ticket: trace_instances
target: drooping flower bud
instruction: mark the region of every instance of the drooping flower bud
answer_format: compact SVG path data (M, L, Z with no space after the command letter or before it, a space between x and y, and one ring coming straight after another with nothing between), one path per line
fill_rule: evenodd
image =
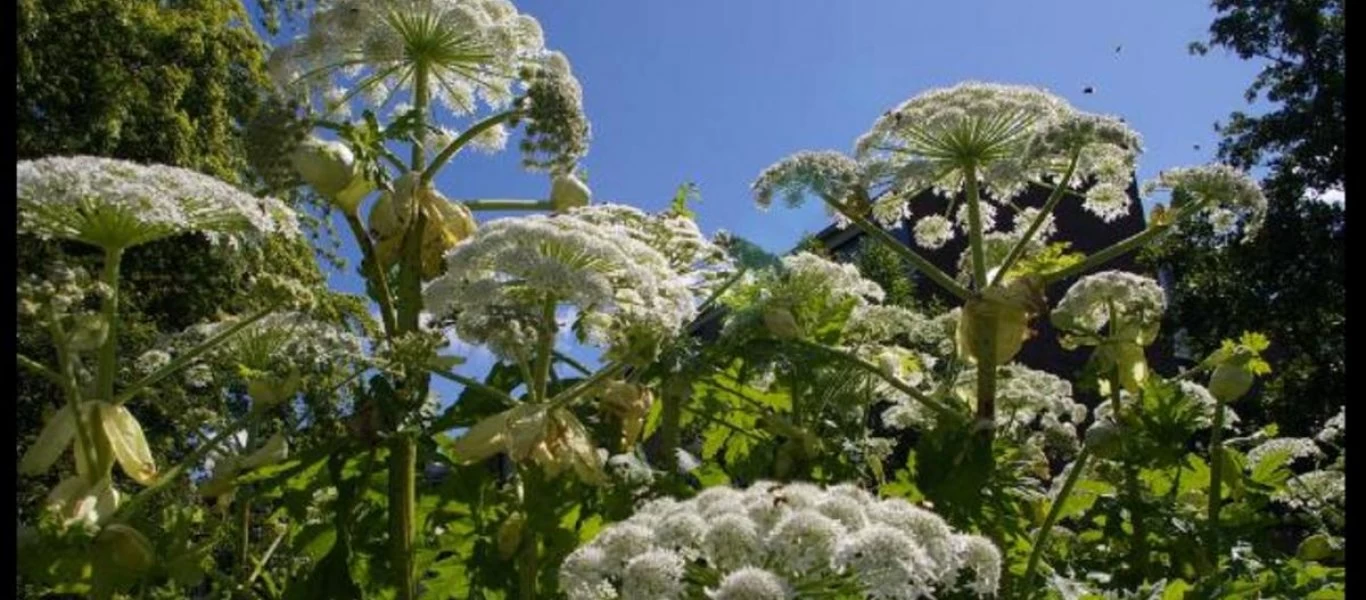
M100 402L98 405L100 422L107 437L114 456L120 466L128 476L143 485L149 485L155 481L157 474L157 469L141 426L129 411L122 406Z
M1230 403L1240 398L1248 392L1254 383L1254 374L1243 365L1230 361L1219 365L1212 373L1208 387L1210 393L1222 403Z
M139 575L151 569L155 563L155 553L152 545L146 537L135 529L126 525L115 523L103 528L95 541L103 559L109 560L111 565L133 574Z
M331 199L350 186L357 177L359 169L352 151L343 143L335 141L327 141L311 137L302 141L290 156L291 161L301 178L320 194Z

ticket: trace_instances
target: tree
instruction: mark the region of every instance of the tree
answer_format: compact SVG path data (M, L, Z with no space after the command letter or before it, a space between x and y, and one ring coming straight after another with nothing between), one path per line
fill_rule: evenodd
M16 146L19 160L56 155L97 155L190 168L239 185L250 182L240 126L254 115L267 88L264 45L250 27L246 13L238 3L195 0L168 3L149 0L22 0L17 7L17 79ZM324 280L308 244L276 244L259 253L224 256L197 236L182 236L136 248L124 258L121 275L125 285L120 353L135 356L163 336L223 313L240 314L254 307L256 300L246 292L248 277L264 273L282 274L316 286ZM158 461L176 460L191 448L186 433L228 417L222 396L168 388L155 402L146 403L142 423ZM47 381L21 370L17 384L17 450L22 453L42 426L44 412L59 405L60 392ZM77 244L48 242L26 237L18 245L18 272L42 275L54 260L82 266L97 274L100 256ZM18 353L45 362L53 351L44 332L19 331ZM32 515L46 485L25 477L19 481L17 499L22 515ZM194 506L195 495L171 501Z
M1144 255L1144 260L1168 273L1176 284L1169 288L1168 332L1183 332L1182 343L1196 359L1218 347L1221 340L1251 329L1267 333L1273 344L1268 356L1276 370L1267 381L1257 404L1239 407L1246 418L1279 423L1287 435L1303 435L1345 403L1345 210L1313 198L1317 191L1340 188L1344 180L1344 3L1338 0L1286 1L1218 0L1213 5L1220 14L1210 28L1210 45L1227 47L1243 57L1270 61L1247 90L1250 102L1264 92L1276 107L1259 117L1237 112L1218 130L1224 135L1219 158L1243 169L1266 165L1271 170L1263 185L1269 204L1264 228L1250 244L1228 244L1208 226L1187 227ZM1196 42L1191 50L1202 55L1210 46Z

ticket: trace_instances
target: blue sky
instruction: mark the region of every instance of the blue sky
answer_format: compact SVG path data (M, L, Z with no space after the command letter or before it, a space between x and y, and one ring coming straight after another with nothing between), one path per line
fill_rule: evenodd
M1242 94L1260 67L1217 49L1204 57L1188 55L1187 43L1203 39L1214 14L1204 2L1161 0L1143 2L1102 0L920 2L883 0L710 0L689 2L605 0L524 0L517 7L541 21L549 47L566 52L584 88L585 106L593 128L593 143L585 161L596 200L630 204L646 210L662 210L679 184L691 180L701 188L698 223L707 234L725 228L777 253L790 248L804 232L819 230L829 222L820 203L760 212L747 193L750 182L765 166L803 148L850 151L854 140L884 111L925 90L969 80L1038 85L1063 96L1082 110L1120 115L1144 136L1147 152L1139 159L1141 180L1166 168L1212 161L1218 138L1211 124L1246 106ZM550 186L546 176L522 172L515 149L493 156L463 152L437 180L438 187L451 198L544 198ZM334 287L360 293L359 278L349 271L333 275ZM477 377L487 371L488 357L480 356L460 370Z

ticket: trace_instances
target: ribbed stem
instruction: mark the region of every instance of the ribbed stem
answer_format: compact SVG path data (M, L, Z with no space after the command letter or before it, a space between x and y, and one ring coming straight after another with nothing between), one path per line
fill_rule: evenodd
M119 295L119 277L122 249L106 249L104 265L101 281L107 289L101 305L101 315L107 328L107 337L99 349L98 376L97 393L100 399L108 400L112 398L116 371Z
M1222 401L1216 398L1215 411L1210 438L1210 484L1208 502L1208 545L1214 566L1217 571L1220 552L1220 533L1219 516L1222 498L1223 452L1223 440L1224 409Z
M415 582L413 568L413 552L415 512L416 442L410 435L396 435L390 443L389 468L390 473L389 486L389 517L392 567L398 587L399 598L410 600L416 597Z

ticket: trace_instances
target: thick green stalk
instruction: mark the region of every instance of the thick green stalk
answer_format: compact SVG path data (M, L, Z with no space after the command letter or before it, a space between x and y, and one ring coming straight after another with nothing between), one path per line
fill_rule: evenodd
M408 600L415 598L416 590L413 566L413 551L415 520L416 441L410 434L398 434L390 441L389 468L389 530L391 549L391 567L398 585L399 597Z
M1070 495L1090 455L1090 448L1084 444L1071 468L1061 490L1054 500L1046 517L1035 537L1027 563L1026 568L1019 581L1020 589L1027 591L1031 581L1031 577L1036 568L1041 557L1051 531L1067 499Z
M101 315L107 327L107 336L99 351L97 395L102 399L112 399L116 372L119 290L119 273L123 249L106 249L104 265L101 281L106 287L106 293L101 304Z
M415 517L416 441L411 435L399 433L390 441L388 506L391 564L399 600L414 600L416 596L416 583L413 569ZM426 211L417 210L416 218L405 234L400 265L397 327L400 333L420 331L419 317L422 306L421 284L422 240L426 224ZM425 62L418 62L414 72L413 105L417 120L425 125L429 94L429 69ZM430 379L426 369L409 375L398 393L410 402L400 402L400 406L416 405L426 396ZM424 172L426 158L421 135L413 140L411 155L411 171Z
M1073 177L1080 153L1080 146L1073 151L1067 168L1036 217L1021 238L1011 250L992 279L991 284L996 285L1003 281L1006 274L1023 255L1028 244L1047 219L1052 213L1063 196L1068 182Z
M354 211L344 211L345 218L362 252L363 267L375 289L380 307L381 316L386 336L392 338L397 330L392 296L383 267L379 264L373 243L359 217Z
M994 339L979 335L973 342L977 345L976 384L976 396L977 402L976 417L978 422L988 426L983 430L989 440L993 436L995 419L996 375L996 365L994 359ZM985 262L983 229L980 204L982 200L976 175L976 164L969 163L964 170L969 227L969 240L973 273L973 288L979 294L987 287L987 267Z
M1220 552L1220 533L1219 516L1222 498L1223 450L1223 440L1224 408L1222 400L1216 398L1215 411L1210 438L1210 482L1208 502L1208 541L1209 553L1217 571Z

